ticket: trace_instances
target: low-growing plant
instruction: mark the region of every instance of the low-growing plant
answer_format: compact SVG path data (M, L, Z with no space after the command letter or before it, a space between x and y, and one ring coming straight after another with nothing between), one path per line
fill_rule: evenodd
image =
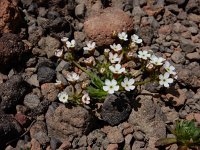
M68 95L65 90L59 93L58 97L61 102L66 103L69 101L76 104L89 104L92 100L96 102L102 102L108 94L113 94L116 92L124 92L129 93L136 89L138 85L139 86L149 82L158 82L161 86L168 87L176 78L176 74L175 69L165 58L156 56L151 50L139 50L142 40L137 35L133 34L130 38L126 32L122 32L114 35L116 41L106 49L100 50L97 51L96 43L91 41L87 42L82 52L83 53L83 57L78 56L78 53L75 48L76 46L76 41L74 40L69 41L69 39L64 36L61 40L63 43L63 48L55 52L55 55L61 59L58 60L64 60L72 63L74 67L73 71L66 70L66 78L71 85L75 86L77 82L81 83L82 92L77 92L73 95ZM84 81L80 81L81 71L87 74L88 79ZM57 81L56 85L63 84L59 81Z
M188 150L189 148L199 150L200 146L200 128L196 126L194 121L180 120L176 122L175 130L174 128L171 132L176 136L173 138L166 138L160 139L156 142L156 146L164 146L176 143L178 146L178 150Z

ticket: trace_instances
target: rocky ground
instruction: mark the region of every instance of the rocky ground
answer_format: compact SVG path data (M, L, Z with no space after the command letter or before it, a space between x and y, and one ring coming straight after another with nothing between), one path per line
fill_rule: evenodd
M163 148L155 148L155 141L160 138L174 136L166 129L166 124L171 125L178 119L196 120L200 124L200 17L200 0L82 0L0 0L0 7L0 108L0 149L13 150L27 150L25 149L37 150L45 149L50 150L66 150L70 149L85 150L115 150L119 149L130 150L155 150L160 149L177 150L176 144ZM64 61L58 62L54 55L55 50L62 46L60 39L65 36L69 38L77 41L76 49L82 49L88 39L95 41L98 47L103 47L113 42L112 35L113 31L119 32L124 31L131 33L135 33L143 39L143 46L139 49L150 49L158 55L161 55L171 61L176 68L178 75L177 82L169 89L162 89L154 84L148 84L141 87L143 93L133 98L135 103L129 104L124 98L124 103L118 105L126 108L122 112L110 103L117 97L108 97L102 106L101 119L91 113L90 109L78 106L68 108L57 100L58 90L55 85L56 79L60 80L67 85L63 69L69 69L71 64Z

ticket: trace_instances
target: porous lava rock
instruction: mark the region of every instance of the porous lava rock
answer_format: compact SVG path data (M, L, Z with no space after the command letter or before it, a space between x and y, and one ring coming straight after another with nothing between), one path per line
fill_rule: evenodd
M11 110L12 109L18 104L20 103L20 101L23 97L28 89L29 86L28 85L23 79L20 75L14 75L8 80L4 83L0 84L0 95L1 101L0 106L2 110L7 111Z
M11 140L16 139L14 138L19 137L23 130L22 129L20 125L19 124L12 115L2 114L0 114L0 141L1 141L0 145L0 149L4 149L5 144Z
M58 106L50 105L45 117L46 119L47 126L49 137L54 137L62 141L63 141L66 139L73 138L77 136L81 136L83 133L87 133L90 129L91 130L90 126L93 121L94 123L94 120L91 120L92 118L89 112L89 111L82 107L74 107L73 109L67 108L63 105Z
M0 38L0 68L1 68L15 64L19 61L24 53L28 52L28 49L25 48L23 43L18 35L10 33L4 33Z
M108 45L113 43L114 41L113 37L112 39L113 32L117 32L116 33L124 31L127 32L129 32L133 30L133 20L124 12L120 9L116 8L107 8L105 9L97 15L88 17L88 18L84 23L84 30L87 36L90 40L95 41L98 46Z
M17 4L17 0L1 0L0 3L0 32L5 32L5 33L13 31L14 32L16 32L19 28L20 24L22 23L22 19L19 8L18 8Z
M128 118L130 114L131 110L131 106L130 106L128 97L125 94L121 93L123 94L116 93L118 94L111 94L107 96L103 104L102 109L100 113L103 120L113 126L119 124Z

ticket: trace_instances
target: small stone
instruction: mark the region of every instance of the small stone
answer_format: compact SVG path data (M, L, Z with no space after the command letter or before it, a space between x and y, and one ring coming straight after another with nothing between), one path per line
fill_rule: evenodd
M176 4L181 5L185 3L185 0L167 0L165 1L172 4Z
M50 140L47 134L46 124L42 121L38 121L33 124L33 125L30 129L30 135L32 139L35 139L42 145L46 144L50 142Z
M28 121L28 119L25 115L21 113L17 113L15 116L15 119L23 126L27 125Z
M57 65L56 70L56 71L60 72L58 71L62 71L66 64L67 66L68 64L69 63L63 60Z
M87 145L87 136L84 135L79 139L78 144L80 147L86 147Z
M192 52L194 53L190 53L186 54L186 58L190 60L200 60L200 54L197 52Z
M37 78L37 74L33 74L32 76L31 74L31 77L27 79L27 82L31 85L36 86L34 87L39 87L39 82Z
M118 150L118 144L109 144L106 149L107 150Z
M53 81L56 75L56 73L54 69L48 67L42 66L43 67L39 67L37 73L37 75L39 83L45 83Z
M129 150L131 150L131 143L133 139L133 135L132 134L128 134L127 136L126 134L125 140L125 144L124 149Z
M140 131L135 131L133 134L133 136L136 140L141 141L143 141L144 137L143 133Z
M164 11L164 6L160 5L153 5L151 6L144 6L143 10L144 8L144 11L148 14L146 15L152 16L156 16L162 12Z
M70 141L66 140L64 140L62 144L59 148L59 150L66 150L70 148L71 146L71 145Z
M194 21L196 23L200 23L200 16L196 14L191 13L189 14L188 15L188 20Z
M81 3L83 4L78 4L75 9L75 14L77 17L82 19L83 17L84 19L86 9L85 4Z
M31 138L31 150L42 150L42 148L40 144L37 140L33 138L32 140Z
M124 142L124 138L122 133L123 132L118 129L120 128L114 127L112 128L111 129L108 133L107 136L110 143L115 143L113 144L117 143L121 143Z
M59 48L61 43L56 39L50 36L46 36L48 37L42 37L38 43L38 46L46 52L48 58L50 58L54 56L55 51Z
M55 83L44 83L46 84L42 84L41 87L41 92L44 97L48 100L52 102L56 100L57 98L58 92L59 94L59 89L56 88Z
M24 99L24 105L31 109L32 109L38 106L40 102L40 100L38 96L34 94L30 93L32 94L27 94Z
M175 63L180 64L178 63L183 64L185 62L185 58L182 52L178 51L174 51L175 52L172 54L171 58Z

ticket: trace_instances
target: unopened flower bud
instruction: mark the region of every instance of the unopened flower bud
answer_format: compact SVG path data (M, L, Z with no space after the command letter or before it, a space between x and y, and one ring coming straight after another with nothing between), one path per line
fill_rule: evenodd
M148 63L146 66L146 67L148 71L152 71L154 69L154 65L152 63Z
M91 66L89 67L95 66L96 63L94 57L92 56L90 57L85 59L84 62L87 66Z
M112 36L112 38L116 38L118 34L116 31L113 31Z
M106 48L108 49L104 49L104 56L107 57L109 56L110 49Z
M100 67L100 73L103 74L106 70L106 69L102 67L101 69Z
M126 58L129 60L133 58L134 56L134 52L130 51L126 54Z

